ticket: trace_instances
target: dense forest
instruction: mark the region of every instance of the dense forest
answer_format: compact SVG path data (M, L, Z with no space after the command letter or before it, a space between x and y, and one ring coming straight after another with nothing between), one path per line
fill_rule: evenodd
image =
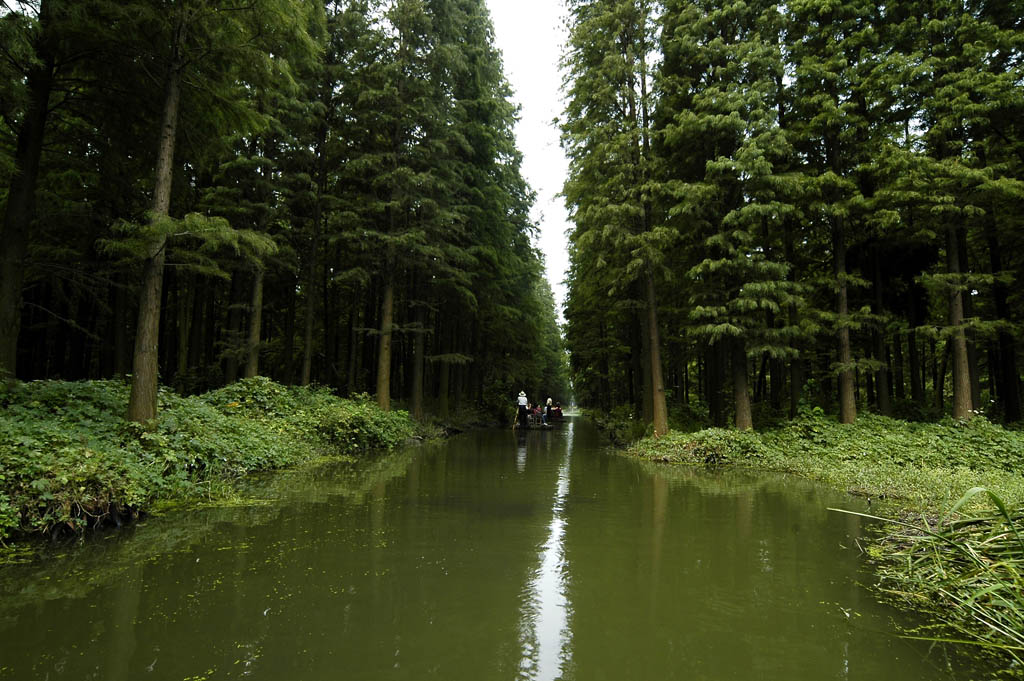
M513 132L516 114L484 0L39 0L0 3L0 209L3 215L0 281L0 373L18 379L131 377L130 418L142 422L155 416L159 384L189 395L259 374L287 384L319 383L344 394L373 393L386 410L395 397L418 418L427 410L443 417L462 406L509 404L519 389L567 395L566 363L529 211L534 197L523 178Z
M1019 331L1023 303L1017 287L1024 278L1024 177L1024 4L1016 2L917 0L896 3L806 0L569 0L570 41L564 60L567 106L560 123L571 170L564 192L573 217L566 337L579 402L607 409L624 404L665 433L667 418L743 428L804 409L821 409L850 424L861 409L906 418L969 418L977 412L1008 423L1021 420Z

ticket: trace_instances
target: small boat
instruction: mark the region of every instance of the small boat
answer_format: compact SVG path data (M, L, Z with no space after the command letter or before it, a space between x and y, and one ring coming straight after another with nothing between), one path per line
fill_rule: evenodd
M523 430L547 430L553 428L552 424L544 423L541 415L529 413L526 424L517 422L515 428Z

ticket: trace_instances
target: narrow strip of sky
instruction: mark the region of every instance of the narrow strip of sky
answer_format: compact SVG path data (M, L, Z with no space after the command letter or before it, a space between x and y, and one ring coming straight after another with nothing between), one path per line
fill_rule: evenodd
M495 31L496 46L501 50L506 74L515 92L515 101L522 107L516 135L519 148L524 155L523 174L538 197L532 216L540 228L539 247L545 256L548 281L551 283L560 320L566 289L563 283L568 267L568 250L566 232L569 226L567 213L559 194L567 173L567 161L559 144L559 134L552 121L562 113L561 80L558 64L567 36L564 22L565 10L561 0L487 0Z

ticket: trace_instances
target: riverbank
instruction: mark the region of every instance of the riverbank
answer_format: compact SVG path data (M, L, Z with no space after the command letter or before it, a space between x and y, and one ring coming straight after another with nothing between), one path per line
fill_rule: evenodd
M1019 569L1024 557L1024 433L1005 429L978 417L968 422L910 423L868 414L859 417L856 424L844 426L822 415L807 415L763 432L709 429L691 433L671 432L661 439L645 438L627 447L630 455L668 464L723 465L798 474L870 499L876 516L893 519L880 527L878 538L866 551L878 567L880 594L931 615L937 627L915 634L938 640L961 640L1005 657L1012 678L1024 676L1024 580Z
M326 456L351 457L368 451L393 449L415 435L418 428L405 411L382 412L368 397L342 400L324 388L284 386L258 376L199 396L183 397L168 389L160 389L159 422L154 431L124 420L129 388L118 381L44 381L0 387L0 543L19 536L80 532L87 528L123 522L166 505L229 498L237 480L250 473L294 466Z

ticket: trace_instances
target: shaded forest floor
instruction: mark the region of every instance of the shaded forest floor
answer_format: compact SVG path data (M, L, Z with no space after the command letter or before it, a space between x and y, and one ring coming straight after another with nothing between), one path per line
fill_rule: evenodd
M419 428L405 411L382 412L367 396L343 400L324 388L284 386L258 376L199 396L183 397L170 390L161 390L158 425L151 430L125 420L129 388L119 381L41 381L0 387L0 542L21 536L79 532L87 528L120 523L171 504L206 502L231 498L236 482L248 474L298 465L324 457L354 457L373 450L389 450L413 438L439 434L440 430Z

